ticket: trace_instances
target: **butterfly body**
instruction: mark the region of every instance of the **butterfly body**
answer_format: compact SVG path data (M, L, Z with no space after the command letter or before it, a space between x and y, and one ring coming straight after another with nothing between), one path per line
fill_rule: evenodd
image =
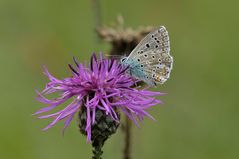
M172 69L173 59L169 52L170 50L168 33L165 27L162 26L157 29L149 33L136 47L130 54L128 57L121 58L121 62L124 66L128 67L128 73L132 76L143 81L149 85L154 86L158 85L156 84L158 83L163 84L169 77Z
M152 81L148 81L144 78L146 78L146 73L144 69L143 67L142 69L140 62L136 61L138 60L132 59L128 59L126 58L125 60L121 62L124 66L128 67L127 73L134 77L135 78L140 79L146 82L148 83L146 84L152 85L156 85L153 83L150 82Z

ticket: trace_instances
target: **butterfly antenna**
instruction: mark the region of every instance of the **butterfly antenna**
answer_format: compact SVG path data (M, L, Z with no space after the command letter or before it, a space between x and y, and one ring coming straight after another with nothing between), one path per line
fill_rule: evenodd
M116 59L121 59L123 57L120 55L109 55L107 54L104 56L108 57L112 57Z

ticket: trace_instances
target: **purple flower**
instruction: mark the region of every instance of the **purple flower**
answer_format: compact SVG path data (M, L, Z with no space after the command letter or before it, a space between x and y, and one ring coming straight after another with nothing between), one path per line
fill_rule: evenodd
M39 116L40 119L47 118L53 118L53 121L46 127L42 130L47 130L61 120L65 120L63 131L67 127L73 118L74 114L83 106L85 106L87 111L87 119L86 124L87 140L91 141L91 127L95 122L95 115L96 109L100 109L104 111L106 115L110 115L115 121L119 121L116 111L116 109L120 109L137 125L137 121L142 121L145 115L146 116L154 120L152 116L146 112L147 109L162 102L154 98L156 95L162 95L162 93L149 91L145 88L138 89L133 87L135 83L135 79L125 73L127 69L114 59L105 59L102 54L101 54L98 60L95 54L93 54L89 66L78 63L74 58L76 68L69 64L69 66L72 72L72 77L66 78L59 80L51 75L46 68L44 73L48 77L50 81L41 93L37 91L39 101L48 105L48 106L37 111L34 115L36 115L48 112L52 110L68 100L72 99L72 102L63 109L53 114L43 115ZM58 98L50 99L44 96L58 92Z

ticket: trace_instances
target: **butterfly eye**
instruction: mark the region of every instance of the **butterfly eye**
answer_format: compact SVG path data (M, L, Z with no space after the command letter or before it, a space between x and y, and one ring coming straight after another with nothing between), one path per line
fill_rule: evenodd
M126 59L127 58L122 58L121 60L122 64Z

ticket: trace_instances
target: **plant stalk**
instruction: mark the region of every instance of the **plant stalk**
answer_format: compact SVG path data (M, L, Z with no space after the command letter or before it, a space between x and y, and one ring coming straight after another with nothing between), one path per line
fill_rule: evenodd
M130 155L132 154L130 154L131 150L131 122L126 116L125 124L124 133L125 131L125 136L124 151L124 155L123 159L131 159Z

